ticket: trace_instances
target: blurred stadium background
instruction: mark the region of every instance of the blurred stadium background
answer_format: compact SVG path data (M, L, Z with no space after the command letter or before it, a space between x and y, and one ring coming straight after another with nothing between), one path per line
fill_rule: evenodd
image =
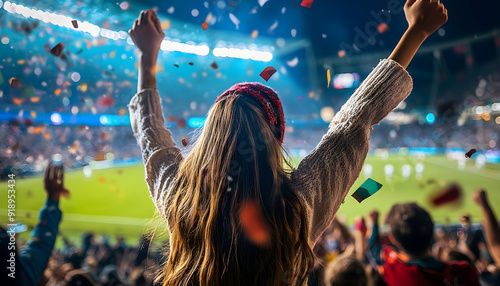
M300 1L269 0L143 1L74 0L44 1L25 0L4 2L0 0L0 194L6 203L8 174L16 174L17 219L29 227L35 223L44 195L41 173L54 154L60 154L67 170L66 183L72 197L62 199L61 207L64 213L61 229L64 236L77 238L84 231L124 236L134 242L154 215L154 208L145 184L140 152L129 124L127 104L136 91L137 70L136 51L127 33L141 10L152 8L157 11L166 35L159 58L158 85L168 126L181 149L188 151L181 143L182 138L193 141L193 131L203 125L204 117L216 97L234 83L245 81L264 82L259 74L266 66L273 66L277 71L268 82L282 97L287 125L285 144L295 165L319 142L331 119L380 59L388 56L407 26L402 10L403 0L338 2L316 0L310 8L300 7ZM480 210L469 201L470 193L477 188L489 189L492 203L498 208L500 176L500 3L488 0L478 5L464 5L460 2L446 2L450 20L426 41L408 69L414 80L413 94L372 131L371 151L359 179L353 187L350 194L369 176L384 185L380 191L360 204L349 195L338 213L348 221L374 207L384 212L396 201L418 201L430 210L439 223L455 223L462 212L468 212L477 219ZM438 207L430 205L431 197L455 182L464 190L460 201ZM58 58L49 51L60 42L65 45L63 52ZM5 202L0 208L0 223L7 223ZM473 148L478 150L470 159L465 159L465 153ZM11 78L19 79L18 87L13 89ZM328 87L327 70L331 73L331 82ZM78 28L73 27L72 20L77 20Z

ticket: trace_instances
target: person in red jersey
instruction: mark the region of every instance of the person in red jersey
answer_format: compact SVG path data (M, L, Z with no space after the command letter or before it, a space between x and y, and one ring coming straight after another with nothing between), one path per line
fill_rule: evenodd
M372 234L369 240L369 247L371 254L379 266L379 271L387 285L425 286L472 286L479 285L479 274L475 268L465 261L445 263L434 258L431 253L431 248L434 232L434 224L428 212L415 203L395 204L388 213L387 222L390 228L389 236L392 246L379 244L379 233L378 212L372 210L369 215L373 225Z

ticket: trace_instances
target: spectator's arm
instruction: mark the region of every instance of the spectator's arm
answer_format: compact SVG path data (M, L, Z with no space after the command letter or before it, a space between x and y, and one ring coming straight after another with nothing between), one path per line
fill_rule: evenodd
M500 266L500 228L494 212L491 207L485 191L483 190L476 190L472 196L472 200L481 207L482 212L482 216L487 245L489 249L490 253L494 260L497 266Z
M162 215L163 206L168 189L177 172L178 166L182 158L180 151L174 144L170 131L166 128L161 106L161 101L157 89L155 72L157 56L164 36L159 19L153 9L141 12L129 33L139 52L139 66L138 91L129 104L130 119L134 134L140 146L145 167L146 179L152 200Z
M368 247L372 256L375 260L378 265L382 265L383 263L381 256L382 247L380 243L379 231L379 227L378 222L379 215L377 211L373 210L369 212L368 217L371 221L372 225L372 232L368 242Z
M371 236L369 240L368 246L373 257L377 263L378 264L382 266L383 262L381 258L381 253L382 247L380 243L379 232L379 227L377 222L373 226Z
M41 209L38 223L31 233L31 239L27 246L20 251L20 260L26 280L30 282L30 285L36 285L43 273L47 265L56 241L59 223L62 217L62 213L58 206L58 202L47 198L44 207Z

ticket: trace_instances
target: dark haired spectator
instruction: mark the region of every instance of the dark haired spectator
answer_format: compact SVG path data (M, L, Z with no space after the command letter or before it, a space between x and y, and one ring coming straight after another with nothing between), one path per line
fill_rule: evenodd
M65 282L64 286L95 286L97 285L89 275L81 270L76 269L78 270L73 270L66 274Z
M348 255L334 260L326 267L325 272L325 276L324 281L327 286L367 286L367 276L363 264L357 260L355 256Z
M470 226L472 225L470 215L465 214L460 217L460 221L462 226L458 233L459 245L461 246L461 250L466 254L474 261L475 261L481 257L480 245L485 242L484 235L480 229L474 229Z
M461 285L479 285L479 277L477 271L467 262L442 262L432 257L430 249L434 232L434 224L429 213L415 203L406 203L402 204L395 204L391 209L386 220L390 228L389 237L393 247L380 245L379 240L378 212L372 211L369 215L373 225L372 234L369 240L369 246L371 253L380 267L384 280L389 286L396 285L443 285L457 283Z

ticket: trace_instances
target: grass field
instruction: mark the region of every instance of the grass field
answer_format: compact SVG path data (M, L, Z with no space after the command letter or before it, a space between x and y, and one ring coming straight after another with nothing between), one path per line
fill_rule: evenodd
M485 168L478 170L474 165L474 159L469 159L464 170L458 170L458 162L449 160L444 156L430 156L420 159L410 156L392 156L386 159L375 156L369 156L365 163L374 166L371 178L383 184L382 189L371 197L360 203L350 196L366 179L363 170L338 213L345 216L350 224L356 215L364 215L371 209L375 208L382 212L387 211L396 202L416 201L429 210L437 222L445 222L447 218L452 222L457 222L460 214L464 212L470 213L475 221L479 221L480 209L470 201L470 195L476 188L484 188L488 190L493 207L500 213L500 164L486 164ZM76 241L82 232L87 231L113 236L124 235L130 243L136 243L139 235L153 225L162 224L161 219L151 220L155 212L144 179L144 170L142 165L98 170L94 170L91 178L86 178L81 169L69 171L65 174L65 184L71 193L71 198L61 198L60 207L63 212L63 220L60 227L62 234ZM26 178L16 178L16 220L32 226L37 222L38 214L45 198L41 176ZM433 208L429 203L429 197L450 182L458 182L465 191L461 204ZM415 167L417 160L424 164L425 168L421 180L416 180ZM385 164L392 164L395 170L392 180L386 180L384 169ZM402 177L401 168L405 163L412 166L411 176L406 180ZM7 224L6 203L0 206L0 224ZM5 203L7 197L7 182L3 180L0 184L0 193ZM29 232L23 232L21 238L28 238ZM295 166L300 159L294 159Z

